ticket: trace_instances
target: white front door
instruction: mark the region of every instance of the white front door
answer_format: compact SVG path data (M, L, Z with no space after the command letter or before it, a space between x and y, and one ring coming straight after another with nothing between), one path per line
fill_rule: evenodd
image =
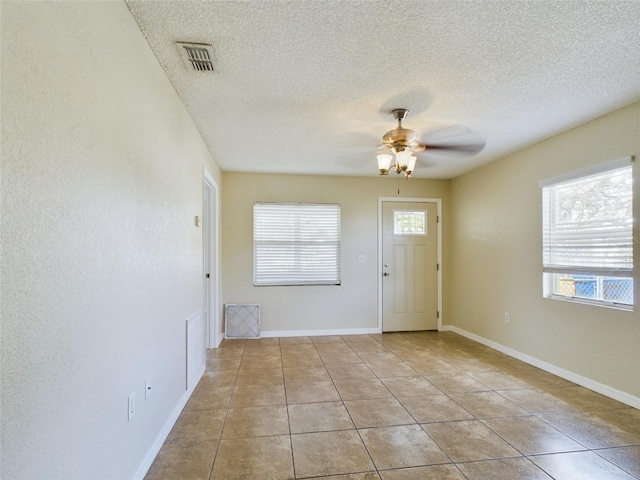
M384 332L426 330L436 330L438 326L438 246L437 203L417 203L383 202L382 207L382 273L382 328Z

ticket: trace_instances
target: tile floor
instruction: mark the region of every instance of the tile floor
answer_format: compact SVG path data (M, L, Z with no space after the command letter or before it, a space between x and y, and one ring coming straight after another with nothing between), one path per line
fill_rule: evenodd
M539 480L640 479L640 410L634 409L447 331L370 335L224 340L220 348L208 352L207 370L150 469L145 479L261 480L278 479L373 480Z

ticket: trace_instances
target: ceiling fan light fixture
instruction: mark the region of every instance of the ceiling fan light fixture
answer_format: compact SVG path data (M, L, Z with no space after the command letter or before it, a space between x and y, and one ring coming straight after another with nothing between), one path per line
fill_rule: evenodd
M377 156L379 171L380 171L380 175L387 175L389 170L391 166L392 159L393 159L392 155L388 154L384 153L386 154L378 154Z
M411 160L412 154L411 150L407 149L408 148L404 148L396 153L396 171L406 171L408 168ZM414 165L415 167L415 162Z
M412 155L411 157L410 155L409 163L405 173L408 175L412 175L411 174L414 170L416 164L417 158L416 156Z

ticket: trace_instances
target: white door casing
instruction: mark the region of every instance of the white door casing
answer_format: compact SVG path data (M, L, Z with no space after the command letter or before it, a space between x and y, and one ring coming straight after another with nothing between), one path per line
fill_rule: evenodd
M203 301L204 321L208 348L217 348L222 338L218 297L219 267L218 255L219 235L219 191L216 182L205 169L204 173L203 196L203 274L204 296Z

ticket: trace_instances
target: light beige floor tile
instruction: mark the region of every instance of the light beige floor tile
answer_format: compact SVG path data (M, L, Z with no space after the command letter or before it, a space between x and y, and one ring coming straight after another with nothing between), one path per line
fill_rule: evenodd
M563 433L591 449L633 445L640 444L640 432L633 431L640 427L640 419L626 418L602 420L593 412L589 413L567 414L556 414L538 415L541 419ZM620 412L624 410L609 410L596 413L600 414L607 412ZM626 420L631 420L627 424Z
M398 426L364 429L358 430L377 470L384 470L438 464L449 463L448 459L435 443L419 425Z
M327 335L325 336L315 336L311 338L312 342L317 345L319 344L338 343L345 343L341 336Z
M329 365L352 364L362 364L363 362L361 358L353 352L341 353L321 352L320 356L325 365Z
M477 380L486 385L492 389L497 390L522 389L527 389L534 388L532 385L514 375L499 371L492 371L488 372L471 372L467 374Z
M271 338L249 339L246 340L245 346L248 347L273 346L278 346L280 343L280 339L276 337Z
M219 440L227 413L227 409L204 409L200 410L186 410L182 412L172 429L165 443L175 443L188 444L201 443L205 441Z
M233 387L218 387L213 389L209 388L202 388L198 387L191 396L184 410L215 409L228 408L233 389Z
M289 344L281 345L280 349L282 355L302 355L317 354L317 351L315 347L311 342L306 344Z
M285 435L289 435L289 424L286 405L280 406L273 406L229 408L227 417L222 434L222 439L240 438L264 436Z
M294 478L291 444L289 436L274 436L250 438L221 440L211 474L211 479L238 480L258 479L287 480ZM189 478L187 477L166 477L170 478Z
M302 478L316 476L365 472L375 470L368 454L358 434L354 429L344 431L299 434L291 436L296 476Z
M306 480L380 480L380 475L376 472L367 472L363 473L350 474L333 476L311 477L307 478Z
M251 346L254 344L248 343L244 350L243 357L266 356L277 356L281 354L280 347L279 345L261 346Z
M379 399L363 400L343 401L353 421L357 428L362 428L382 426L407 425L416 423L415 421L396 399L391 398L387 399Z
M309 344L313 343L310 336L300 336L298 337L281 337L280 339L280 343L281 347L285 345L302 344Z
M385 346L377 342L373 343L366 342L368 343L361 343L351 344L350 346L354 352L359 353L357 354L368 352L366 353L373 352L386 352L389 350Z
M306 383L327 381L331 380L324 366L320 366L316 367L288 367L284 368L284 376L286 384L293 383Z
M421 376L415 376L413 377L401 377L383 378L382 382L391 392L395 397L404 396L416 396L438 394L442 392L425 378Z
M423 427L431 437L450 459L455 463L460 462L522 456L516 450L478 421L461 421L459 422L435 423L423 425Z
M212 389L224 386L234 386L238 372L238 369L232 370L217 370L205 371L196 388L208 389Z
M260 384L283 385L284 381L283 372L282 368L262 368L258 369L240 369L237 376L236 385L253 385Z
M408 358L405 362L420 374L428 376L433 375L453 375L462 373L459 370L445 362L441 361L414 361Z
M544 390L551 395L562 400L576 408L582 411L594 411L612 409L628 408L628 406L622 403L580 386L570 386L572 387L550 388Z
M564 401L544 391L536 389L528 389L526 390L501 390L497 392L517 405L531 413L537 414L554 413L575 413L579 412L576 408Z
M216 452L218 441L210 441L192 445L167 443L161 449L145 477L146 480L186 479L199 480L208 480L209 476Z
M373 343L379 343L371 335L367 334L361 335L343 335L342 337L345 342L349 344Z
M284 368L301 367L321 367L324 365L320 357L317 353L312 354L298 355L282 355L282 364Z
M635 408L625 407L626 408L612 409L606 409L590 412L589 413L603 421L623 430L628 433L631 434L640 439L640 410ZM640 444L639 440L633 444Z
M462 373L456 373L458 374L444 375L428 375L425 377L440 390L445 393L464 393L478 391L488 391L490 388L467 375ZM419 370L420 368L413 367Z
M383 362L374 361L370 362L365 362L375 375L380 378L391 377L407 377L420 375L419 373L404 362Z
M495 371L495 367L488 363L477 358L469 358L462 360L452 360L448 362L450 365L464 373L481 372L486 372Z
M584 446L573 440L534 416L521 417L494 418L483 421L490 429L501 437L520 452L527 455L567 452L572 451L585 450Z
M339 354L346 355L354 353L354 352L348 344L344 343L328 343L324 344L315 344L317 352L321 355L330 355L332 354L337 355Z
M273 368L282 368L282 364L281 355L276 355L252 356L243 356L240 366L240 369L250 369Z
M290 428L291 434L302 433L356 429L347 411L342 402L321 402L319 403L297 404L288 406Z
M237 346L221 348L209 349L207 352L207 358L230 357L242 357L244 350L244 345L237 345Z
M537 465L556 480L635 480L635 477L625 472L613 464L590 451L578 452L555 454L529 457L531 461Z
M637 446L632 446L612 448L597 450L594 452L596 453L627 472L632 474L639 478L640 478L640 446L636 445Z
M521 415L530 415L530 413L515 404L497 393L493 392L471 392L473 393L451 394L450 397L468 411L478 418L505 417Z
M344 380L366 378L375 378L375 376L371 370L363 363L357 364L329 365L326 367L330 375L333 380Z
M294 478L290 431L303 447L305 435L319 435L329 445L319 458L315 440L298 450L296 460L317 472L304 477L328 480L462 480L464 474L470 480L549 480L550 476L523 455L529 455L559 478L602 479L640 477L640 411L629 407L451 332L407 332L377 335L275 338L253 340L223 339L220 348L207 351L207 369L148 473L148 478L207 478L214 464L210 480ZM433 443L459 463L395 468L377 473L354 427L360 428L380 466L415 464L421 453L407 443L407 432L419 432L418 422ZM349 463L349 450L355 451L357 467ZM352 436L331 436L350 432ZM599 450L574 450L588 447Z
M361 359L366 362L388 363L397 364L402 362L402 359L398 356L390 351L389 350L381 352L359 352L358 354Z
M322 382L298 383L285 383L287 402L289 404L307 403L331 401L339 401L341 399L332 381L326 381Z
M526 458L505 458L507 459L488 460L457 464L457 466L464 474L468 480L553 480L538 467Z
M230 406L234 408L240 407L253 406L286 405L286 400L284 386L280 385L236 385L232 394Z
M388 389L383 384L381 381L374 377L374 378L353 379L343 380L335 380L334 383L343 401L344 400L353 400L379 398L388 398L392 396Z
M536 388L543 390L550 388L555 388L575 386L573 383L554 375L538 369L529 374L523 374L523 379L525 380Z
M435 395L407 397L397 397L398 400L419 423L431 423L461 420L470 420L475 418L472 415L461 407L447 396L443 394Z
M416 467L379 472L382 480L467 480L454 465L432 465L434 466Z
M231 357L213 357L207 358L206 370L236 370L239 368L242 358L238 356Z

